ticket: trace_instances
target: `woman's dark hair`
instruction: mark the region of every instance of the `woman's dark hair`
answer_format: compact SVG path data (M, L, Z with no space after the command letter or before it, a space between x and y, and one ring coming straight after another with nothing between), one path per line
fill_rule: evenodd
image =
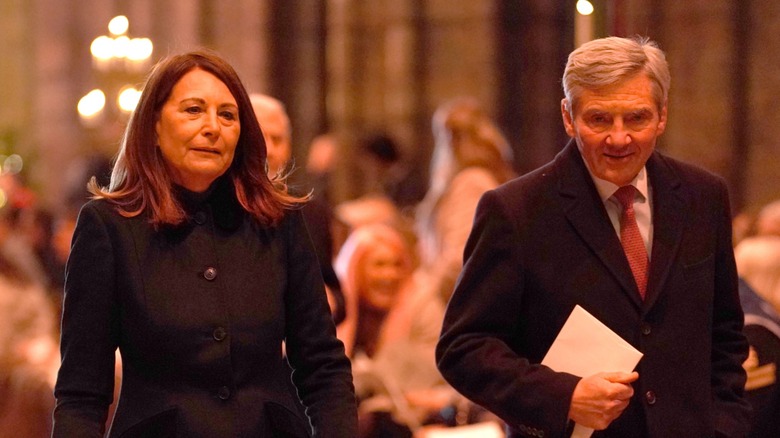
M173 184L158 146L155 127L164 104L168 99L176 83L187 73L196 69L201 69L214 75L225 84L237 102L241 129L233 161L225 175L232 180L237 200L247 212L259 222L265 224L276 224L284 215L284 211L299 206L306 201L307 197L299 198L288 194L283 181L274 184L267 178L265 170L267 153L265 141L244 86L234 69L213 51L200 50L167 57L156 64L149 75L137 106L130 118L113 169L109 186L101 187L93 178L88 187L94 198L103 198L115 203L120 213L130 218L148 210L151 223L156 227L166 224L175 225L186 220L186 214L173 193Z

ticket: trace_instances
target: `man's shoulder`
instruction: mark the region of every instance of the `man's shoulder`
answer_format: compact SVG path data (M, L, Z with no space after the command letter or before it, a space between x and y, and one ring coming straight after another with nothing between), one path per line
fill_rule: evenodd
M527 173L505 182L494 190L495 195L516 202L547 196L557 191L557 176L556 161L553 160Z
M648 164L656 167L665 171L669 171L683 182L687 184L696 183L707 185L715 185L719 186L724 184L724 179L715 173L696 164L678 159L672 157L660 152L656 152Z

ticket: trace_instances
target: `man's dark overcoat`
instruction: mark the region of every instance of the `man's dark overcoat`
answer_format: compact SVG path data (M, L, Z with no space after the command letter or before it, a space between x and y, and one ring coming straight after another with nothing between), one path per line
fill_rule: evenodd
M646 164L652 196L654 234L646 300L641 300L618 237L574 141L549 164L483 195L477 210L474 226L465 251L464 267L448 308L437 352L438 365L446 379L461 393L500 416L511 429L510 436L563 437L571 425L567 418L571 397L579 378L539 365L575 305L579 304L644 354L638 366L639 380L633 384L635 394L627 409L609 428L593 437L686 437L743 436L747 426L748 407L743 397L745 374L741 365L747 354L732 247L730 213L726 187L722 180L704 171L654 152Z

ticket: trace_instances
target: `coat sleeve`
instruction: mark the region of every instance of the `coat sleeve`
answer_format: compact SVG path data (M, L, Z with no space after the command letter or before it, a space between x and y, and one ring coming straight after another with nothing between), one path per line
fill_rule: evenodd
M69 259L67 264L62 321L61 346L61 363L55 388L56 405L54 412L53 437L103 437L108 408L112 401L114 391L115 357L118 335L117 323L118 317L114 297L115 271L111 240L105 223L98 212L95 203L89 203L81 211L73 237Z
M533 427L544 431L546 436L563 436L568 420L568 411L573 391L580 378L569 374L553 372L550 368L529 361L516 347L517 343L514 339L521 323L524 288L523 260L526 256L509 208L499 197L496 191L490 191L483 196L478 206L472 231L465 249L465 263L453 295L448 305L441 335L436 351L438 367L450 384L469 399L493 412L515 429Z
M742 366L748 355L748 344L743 332L744 317L738 295L738 280L732 245L730 210L726 186L721 182L720 193L722 209L717 244L715 277L712 341L712 385L714 401L714 415L716 436L745 436L749 422L750 409L744 395L746 374Z
M287 226L288 251L287 256L288 271L286 299L286 348L289 362L293 369L293 380L313 427L315 437L357 437L357 414L351 370L351 364L345 353L343 344L336 336L335 328L329 308L317 259L299 210L288 213Z

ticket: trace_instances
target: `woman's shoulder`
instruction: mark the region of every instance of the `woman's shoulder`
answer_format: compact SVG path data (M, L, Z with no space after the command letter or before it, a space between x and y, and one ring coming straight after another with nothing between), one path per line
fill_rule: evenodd
M459 187L474 187L486 190L492 189L498 187L500 184L498 180L489 169L479 166L473 166L462 169L454 176L451 185L451 189L456 189Z
M107 199L99 198L89 200L82 205L79 212L77 222L81 226L97 226L106 227L110 229L121 228L133 225L141 224L145 227L151 227L146 214L142 212L138 215L130 216L121 213L119 205Z

